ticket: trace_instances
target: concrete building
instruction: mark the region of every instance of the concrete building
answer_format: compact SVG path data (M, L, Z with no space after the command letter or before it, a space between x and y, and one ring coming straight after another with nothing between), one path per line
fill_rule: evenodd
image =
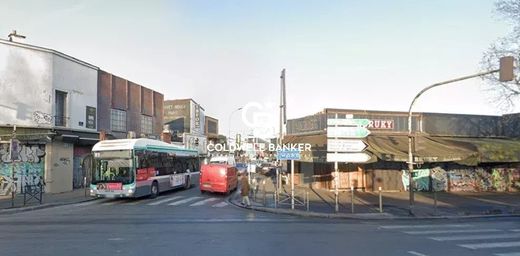
M106 139L133 137L158 138L162 130L163 98L162 94L104 71L93 65L51 49L15 42L0 40L0 176L5 185L12 181L12 170L14 169L17 192L21 191L22 184L45 182L45 191L49 193L59 193L84 186L84 178L89 176L82 164L84 158L90 154L92 146L99 141L100 136ZM19 161L11 162L9 143L16 125L16 137L20 142L19 153L20 157ZM0 185L0 195L10 193L10 187Z
M46 192L59 192L72 190L74 182L82 182L82 178L78 181L74 181L74 166L79 167L80 162L76 157L89 148L98 138L96 121L98 68L90 64L54 50L10 41L0 40L0 130L2 146L0 168L0 175L6 179L10 179L12 170L15 169L15 177L19 192L22 181L32 181L43 179L46 184ZM14 163L9 159L8 144L14 125L17 125L17 138L21 141L20 154L20 161ZM9 191L0 191L1 194Z
M200 155L207 155L207 149L206 120L205 111L203 107L192 99L177 99L173 100L168 100L164 101L164 128L172 133L172 142L181 144L188 148L194 149L198 150ZM215 125L214 118L210 118L209 120L212 131L215 127L218 133L218 119Z
M108 139L123 138L130 138L143 137L155 139L159 139L163 126L163 106L164 96L160 93L102 70L99 70L98 94L97 98L98 106L98 130L105 132Z
M413 113L412 130L416 132L414 137L413 152L416 172L414 177L418 190L479 191L520 191L520 143L517 126L518 115L493 116L427 113ZM315 187L334 189L334 162L327 162L327 119L337 116L341 119L349 117L369 120L368 128L371 133L363 140L367 147L365 151L371 158L365 163L339 163L339 187L346 190L352 186L358 189L367 190L376 190L381 187L385 190L407 190L408 132L408 112L373 111L340 109L326 109L316 114L287 121L287 134L284 138L284 143L311 143L312 151L303 153L301 161L296 161L295 170L298 177L297 182L309 184Z

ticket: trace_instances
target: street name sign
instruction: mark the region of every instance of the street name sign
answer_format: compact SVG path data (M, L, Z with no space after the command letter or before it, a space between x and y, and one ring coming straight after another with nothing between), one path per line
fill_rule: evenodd
M364 150L367 146L362 140L354 139L328 139L327 142L327 151L334 152L360 152Z
M362 138L366 137L370 134L369 130L363 127L328 127L327 130L327 137L332 137L332 138L336 137L341 138Z
M368 119L358 119L349 118L345 119L328 119L327 121L327 125L330 126L338 125L343 126L354 126L365 127L369 125L370 124L370 120Z
M301 156L300 151L296 150L280 150L278 151L277 152L277 160L300 160Z
M365 153L361 152L359 153L327 153L327 162L338 162L359 163L363 163L368 162L371 158L371 156Z

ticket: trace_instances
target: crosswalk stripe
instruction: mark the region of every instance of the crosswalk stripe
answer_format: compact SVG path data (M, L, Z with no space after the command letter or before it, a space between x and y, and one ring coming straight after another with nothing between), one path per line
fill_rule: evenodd
M459 244L458 246L470 249L475 249L494 248L501 248L516 247L520 247L520 241L514 241L512 242L502 242L488 243L468 244Z
M474 225L466 224L443 224L439 225L390 225L380 226L381 228L386 229L415 229L434 228L456 228L467 227L471 227Z
M213 207L219 208L224 207L228 205L229 204L225 202L221 202L212 206Z
M188 198L178 201L171 203L170 203L167 205L173 206L178 205L192 201L202 198L200 197L192 197Z
M437 241L451 241L472 240L483 240L490 239L511 238L520 238L520 233L514 233L510 234L496 234L476 235L457 236L439 237L430 237L428 238Z
M520 256L520 252L512 252L508 253L499 253L493 255L497 256Z
M146 204L148 205L152 205L150 206L157 205L167 202L172 201L183 197L181 196L175 196L161 200L154 202Z
M206 199L192 204L189 206L200 206L206 204L206 203L218 200L217 198L208 198Z
M509 231L514 232L520 232L520 229L512 229Z
M483 229L463 230L459 230L453 229L455 230L434 230L414 231L405 231L404 233L412 235L422 235L435 234L454 233L467 233L486 232L498 232L503 230L495 229Z

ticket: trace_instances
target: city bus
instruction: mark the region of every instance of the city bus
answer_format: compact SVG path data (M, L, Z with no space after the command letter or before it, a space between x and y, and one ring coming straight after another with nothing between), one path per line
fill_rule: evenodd
M122 139L101 141L94 145L92 150L94 158L90 188L90 195L94 197L119 198L127 197L132 198L147 196L154 198L161 192L183 187L187 190L191 185L192 176L200 173L199 155L197 151L184 148L156 140L142 138L138 139Z

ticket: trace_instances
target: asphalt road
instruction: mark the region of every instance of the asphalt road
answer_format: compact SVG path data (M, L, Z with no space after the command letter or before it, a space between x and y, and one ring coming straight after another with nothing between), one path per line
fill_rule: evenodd
M520 218L470 220L402 221L371 221L311 219L265 213L242 209L229 204L224 195L201 194L196 187L189 190L179 190L164 194L155 199L125 200L98 200L84 203L0 216L0 255L75 255L218 255L320 255L425 255L429 256L438 255L486 255L509 256L520 255Z

